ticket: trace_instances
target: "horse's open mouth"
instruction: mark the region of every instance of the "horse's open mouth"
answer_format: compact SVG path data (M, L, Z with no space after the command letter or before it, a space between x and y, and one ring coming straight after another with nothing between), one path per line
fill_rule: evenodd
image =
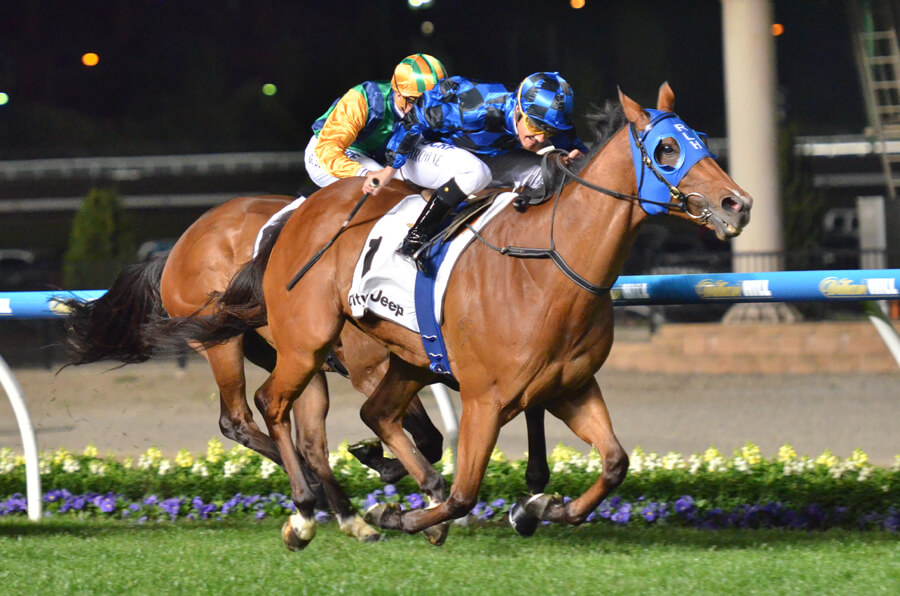
M727 222L715 215L714 215L708 219L719 240L724 241L737 236L741 234L743 228L738 228Z

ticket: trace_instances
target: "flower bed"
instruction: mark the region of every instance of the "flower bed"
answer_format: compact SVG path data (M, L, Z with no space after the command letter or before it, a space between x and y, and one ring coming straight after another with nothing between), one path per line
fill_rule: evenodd
M713 448L686 458L674 452L662 456L637 449L631 454L631 466L625 482L591 514L588 521L606 521L618 524L678 524L709 528L731 527L852 528L899 530L900 524L900 455L890 469L870 465L865 454L858 450L845 460L827 452L815 458L799 456L785 444L773 458L764 458L757 447L750 442L728 459ZM238 445L227 452L218 440L212 439L204 456L195 456L182 449L171 461L153 447L137 459L101 457L91 445L80 456L64 449L41 454L40 463L45 515L105 516L139 521L220 519L236 515L263 517L285 515L293 511L286 475L270 461ZM382 486L375 473L363 467L349 453L345 442L331 457L331 463L342 486L360 510L379 502L394 501L409 509L424 506L415 484L408 478L395 485ZM514 501L527 493L524 481L525 460L508 460L501 452L494 452L486 473L478 502L468 519L486 521L503 518ZM547 491L577 497L596 480L602 468L599 456L560 446L550 456L552 475ZM0 450L0 516L26 513L24 459L6 448ZM450 479L454 468L449 450L437 467Z

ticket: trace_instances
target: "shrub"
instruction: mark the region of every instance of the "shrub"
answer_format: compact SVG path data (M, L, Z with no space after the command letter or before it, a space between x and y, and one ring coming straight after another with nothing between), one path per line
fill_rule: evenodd
M92 189L83 201L74 219L68 248L64 256L63 282L66 289L100 289L108 287L122 267L134 260L135 243L127 217L115 190Z

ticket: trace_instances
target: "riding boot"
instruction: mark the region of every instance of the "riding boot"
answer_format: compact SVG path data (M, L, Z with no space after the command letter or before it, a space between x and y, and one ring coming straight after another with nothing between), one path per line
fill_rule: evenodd
M451 180L438 188L431 199L427 204L413 226L407 234L397 253L405 257L412 258L439 230L446 215L466 198L466 194L460 190L454 179Z

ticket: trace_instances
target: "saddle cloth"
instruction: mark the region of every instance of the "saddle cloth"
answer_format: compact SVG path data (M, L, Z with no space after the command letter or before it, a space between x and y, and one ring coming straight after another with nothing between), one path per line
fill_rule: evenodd
M412 262L396 253L407 233L420 214L426 203L420 195L414 194L406 197L377 222L370 232L355 269L349 295L349 302L353 318L360 318L367 312L400 325L415 332L420 332L413 293L418 270ZM461 254L474 238L472 231L466 228L452 240L446 256L435 277L434 294L434 312L430 314L437 323L441 324L443 300L452 269ZM488 209L470 225L478 232L498 213L512 202L518 195L512 192L506 192L499 195Z

